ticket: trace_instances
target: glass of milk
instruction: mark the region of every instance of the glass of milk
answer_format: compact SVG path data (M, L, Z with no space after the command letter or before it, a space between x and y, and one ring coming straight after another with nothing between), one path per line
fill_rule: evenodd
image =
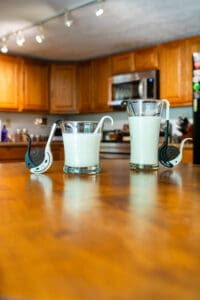
M161 119L161 113L163 104L162 100L144 99L138 99L134 100L128 101L127 106L129 123L130 133L131 154L130 157L130 169L151 170L157 170L159 165L158 160L158 148L159 138Z
M99 173L100 169L99 162L99 155L101 136L101 131L94 132L97 127L98 122L94 121L60 121L64 146L64 167L63 169L65 173L86 174L94 174Z

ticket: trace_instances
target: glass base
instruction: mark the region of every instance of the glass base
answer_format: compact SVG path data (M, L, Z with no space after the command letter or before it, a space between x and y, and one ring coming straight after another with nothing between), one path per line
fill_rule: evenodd
M63 169L64 173L75 174L96 174L100 172L100 169L98 165L85 167L73 167L67 166L65 165Z
M137 170L158 170L159 166L158 164L141 164L131 163L130 161L130 169Z

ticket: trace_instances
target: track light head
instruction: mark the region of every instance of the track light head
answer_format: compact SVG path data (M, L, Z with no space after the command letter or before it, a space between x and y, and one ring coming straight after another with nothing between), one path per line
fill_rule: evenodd
M25 42L25 38L22 32L23 31L20 31L16 33L16 42L19 47L23 46Z
M66 27L71 27L74 21L73 20L71 17L71 13L68 11L66 11L64 16L65 20L64 22Z
M96 10L96 12L95 12L97 17L102 15L104 12L104 8L103 10L102 3L103 1L101 0L97 0L97 4L98 6Z
M41 44L45 38L44 33L43 26L41 25L39 26L38 27L38 32L35 37L35 38L37 42L37 43Z
M4 36L1 40L2 44L0 51L5 54L8 53L7 40Z

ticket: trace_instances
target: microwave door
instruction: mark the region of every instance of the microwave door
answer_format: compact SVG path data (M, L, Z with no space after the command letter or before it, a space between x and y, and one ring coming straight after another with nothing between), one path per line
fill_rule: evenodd
M145 79L141 79L138 85L138 92L139 98L144 99L148 98L147 97L147 79L143 78Z

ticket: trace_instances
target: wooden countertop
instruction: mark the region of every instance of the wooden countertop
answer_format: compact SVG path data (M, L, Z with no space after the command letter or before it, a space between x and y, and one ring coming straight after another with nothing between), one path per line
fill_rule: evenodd
M30 174L24 163L16 163L0 164L0 299L6 299L55 300L111 300L156 299L166 300L170 299L198 300L200 295L200 166L189 164L181 164L173 169L167 169L161 166L158 171L144 173L129 171L129 160L101 160L102 171L99 175L85 176L69 175L62 173L63 162L55 162L49 172L38 176Z

